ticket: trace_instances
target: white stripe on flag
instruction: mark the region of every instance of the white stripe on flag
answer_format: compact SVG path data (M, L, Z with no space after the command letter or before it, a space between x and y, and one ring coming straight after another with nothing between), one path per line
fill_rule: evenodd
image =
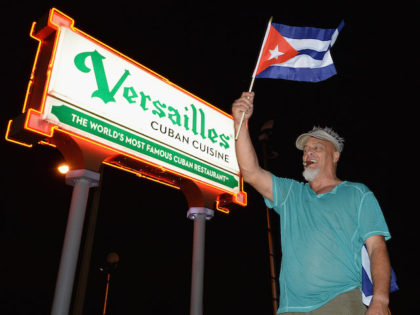
M325 55L323 60L317 60L307 55L298 55L286 61L279 64L274 64L273 66L289 67L296 68L320 68L333 64L333 61L330 52L328 51Z
M298 51L304 49L308 49L315 50L320 52L328 50L331 43L331 40L325 41L323 41L315 39L296 39L284 37L287 42L295 49ZM337 34L338 36L338 31Z
M367 250L365 246L363 246L361 252L362 267L365 271L368 276L371 283L372 283L372 280L370 266L370 261L369 256ZM362 287L362 299L363 303L367 306L369 306L372 299L372 295L368 296L365 295L365 293Z

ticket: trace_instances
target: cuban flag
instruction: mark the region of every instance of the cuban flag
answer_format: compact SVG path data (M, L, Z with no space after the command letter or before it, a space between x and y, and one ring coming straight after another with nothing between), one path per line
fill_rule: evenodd
M363 302L366 306L370 305L373 295L373 287L371 274L370 267L370 261L366 246L367 245L363 245L361 253L362 261L362 298ZM391 275L390 292L393 292L399 290L399 288L396 282L396 276L394 271L391 267Z
M252 78L269 78L311 82L317 82L325 80L336 74L336 70L330 52L330 50L336 40L339 33L345 24L343 20L336 29L325 29L310 27L297 27L274 23L270 20Z

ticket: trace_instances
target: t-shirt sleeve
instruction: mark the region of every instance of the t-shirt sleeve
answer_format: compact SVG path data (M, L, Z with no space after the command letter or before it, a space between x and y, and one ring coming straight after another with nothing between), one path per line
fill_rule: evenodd
M359 214L359 234L364 243L369 236L377 235L381 235L385 237L385 241L391 238L391 236L380 206L376 198L373 193L370 191L364 194L360 207Z
M270 200L264 197L265 204L266 204L268 208L272 208L277 209L282 206L282 205L287 199L294 181L290 179L278 177L272 174L272 182L273 188L272 186L273 194L273 201Z

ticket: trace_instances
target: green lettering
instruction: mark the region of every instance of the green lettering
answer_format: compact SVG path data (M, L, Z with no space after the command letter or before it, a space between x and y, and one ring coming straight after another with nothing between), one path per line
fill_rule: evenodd
M97 97L103 100L104 104L112 101L115 102L114 96L125 80L130 74L129 70L125 70L124 73L112 89L110 91L104 68L103 61L105 57L95 50L91 52L84 52L77 55L74 59L75 66L82 72L88 73L92 70L86 65L86 60L90 57L92 64L95 77L98 89L92 93L91 97Z
M179 110L177 110L171 106L169 106L168 109L171 113L168 114L168 117L174 125L182 126L181 125L181 117L178 111Z
M193 116L192 117L192 133L193 131L194 135L196 135L198 134L197 129L197 110L194 105L195 104L191 104L192 112Z
M123 95L124 97L130 104L135 103L135 100L132 100L138 97L138 95L135 91L133 87L126 87L125 86Z
M221 134L220 136L221 142L218 144L222 147L226 149L228 149L230 147L228 142L230 139L230 137L225 135L226 134Z
M162 103L160 103L160 101L156 100L158 101L154 101L153 104L155 108L152 112L154 115L158 115L161 118L166 116L165 111L164 113L163 108L166 108L166 104Z
M201 124L200 134L203 139L206 139L205 132L205 116L204 112L200 107L199 112L200 112Z
M189 123L189 118L187 114L184 114L184 126L185 130L189 131L187 130L189 130L189 126L188 121ZM186 110L184 111L188 111L188 107L183 108Z
M214 143L217 141L214 139L218 138L218 135L214 128L210 129L208 131L208 138Z
M140 107L142 107L145 111L149 109L146 106L146 102L147 100L151 101L151 97L149 95L145 95L143 91L140 91L141 100L140 101Z

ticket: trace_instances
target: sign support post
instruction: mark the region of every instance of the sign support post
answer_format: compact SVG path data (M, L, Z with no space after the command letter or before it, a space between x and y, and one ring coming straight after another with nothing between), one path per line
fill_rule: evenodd
M66 182L74 187L73 190L66 230L63 245L61 258L58 273L52 308L51 315L61 315L68 314L72 293L74 278L77 262L81 237L82 235L86 206L88 199L89 188L97 186L99 181L99 173L83 169L77 169L69 172L66 177Z
M214 215L214 210L202 207L191 207L187 214L188 219L194 220L193 245L192 268L191 293L190 308L190 315L203 315L203 293L204 271L205 235L205 228L206 220L210 220Z

